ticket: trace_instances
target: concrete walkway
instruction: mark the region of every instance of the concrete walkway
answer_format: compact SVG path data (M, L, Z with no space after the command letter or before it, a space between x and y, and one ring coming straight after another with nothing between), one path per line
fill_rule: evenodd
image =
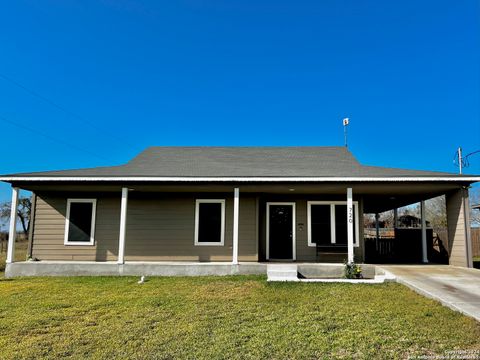
M401 283L409 287L415 291L425 296L439 301L444 305L480 321L480 270L476 269L471 269L442 265L380 265L381 268L397 277L397 282Z

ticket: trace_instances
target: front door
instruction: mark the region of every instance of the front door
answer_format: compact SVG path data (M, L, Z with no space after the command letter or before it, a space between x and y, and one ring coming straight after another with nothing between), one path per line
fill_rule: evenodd
M295 260L295 203L267 203L267 260Z

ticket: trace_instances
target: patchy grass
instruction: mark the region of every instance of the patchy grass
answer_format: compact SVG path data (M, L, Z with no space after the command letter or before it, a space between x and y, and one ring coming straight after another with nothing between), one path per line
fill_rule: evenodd
M215 359L226 358L276 359L291 358L405 358L410 355L442 354L446 351L457 349L480 349L480 324L433 301L422 297L396 283L378 285L267 283L263 277L239 277L153 278L142 285L137 284L138 278L126 277L27 278L10 280L0 280L0 346L2 358L105 358L160 359L183 358Z
M15 261L25 261L26 259L26 255L27 251L28 241L24 240L20 241L16 241L15 251ZM6 244L4 244L4 251L0 253L0 276L4 277L3 276L3 272L5 271L6 251Z

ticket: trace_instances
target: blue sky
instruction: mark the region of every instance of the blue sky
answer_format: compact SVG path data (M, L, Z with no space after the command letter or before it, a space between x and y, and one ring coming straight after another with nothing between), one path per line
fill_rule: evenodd
M342 117L350 117L349 148L364 164L456 172L452 159L456 148L461 145L466 153L480 149L480 2L472 0L430 1L343 1L339 0L307 1L126 1L19 1L2 3L0 14L0 121L3 149L0 173L88 167L123 163L149 145L343 145ZM480 174L480 155L475 155L465 173ZM10 199L9 185L0 186L0 200Z

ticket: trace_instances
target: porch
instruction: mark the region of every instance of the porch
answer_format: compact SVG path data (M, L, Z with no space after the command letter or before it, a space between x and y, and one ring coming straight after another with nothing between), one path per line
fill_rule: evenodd
M84 273L107 274L215 274L219 275L265 273L266 262L324 263L349 261L364 262L366 252L362 222L364 212L380 212L446 193L449 231L449 260L452 265L470 266L469 240L465 225L465 205L468 200L468 189L449 182L346 182L312 183L308 182L213 184L158 184L130 183L128 187L117 184L86 185L81 183L71 184L66 188L53 185L22 183L15 184L12 197L12 212L17 202L19 187L35 192L30 236L30 256L41 261L13 263L16 222L11 222L6 274L21 276L23 269L30 274L57 274L68 267L67 273ZM71 203L91 204L87 218L92 218L88 235L85 231L79 241L69 238ZM218 231L202 233L202 212L206 209L217 211L218 216L207 217L207 228L218 226ZM421 260L428 263L425 226L422 225Z

